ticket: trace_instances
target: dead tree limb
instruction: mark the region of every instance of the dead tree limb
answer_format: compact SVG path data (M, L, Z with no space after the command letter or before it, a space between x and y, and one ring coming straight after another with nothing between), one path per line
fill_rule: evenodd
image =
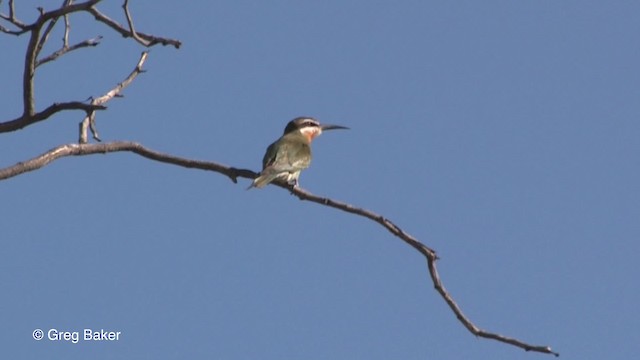
M273 184L290 191L300 199L331 207L367 218L379 224L404 242L418 251L426 258L429 274L434 287L450 308L458 320L474 335L512 345L528 351L550 354L560 356L548 346L532 345L514 338L483 330L475 325L462 311L442 283L436 265L438 258L436 252L405 231L390 220L372 211L343 202L315 195L299 187L294 187L282 182ZM217 172L229 177L236 184L238 178L254 179L258 174L248 169L241 169L213 162L193 160L154 151L134 142L111 142L99 144L69 144L59 146L31 159L0 170L0 181L43 167L59 158L69 156L79 156L127 151L132 152L149 159L179 166Z
M0 32L18 36L26 33L30 33L25 55L22 80L22 114L14 119L0 123L0 133L15 131L47 119L58 112L66 110L84 110L87 114L88 122L92 130L95 130L95 110L100 110L105 108L103 104L108 100L86 104L76 101L54 104L39 112L36 109L34 81L37 67L41 65L55 60L72 51L83 48L96 46L100 43L101 35L72 45L69 45L69 37L70 25L68 15L79 12L86 12L92 15L100 22L115 30L125 37L131 37L146 47L150 47L158 44L173 46L178 49L182 43L177 40L149 35L135 31L128 7L128 0L124 1L123 8L129 24L128 30L99 11L95 6L102 0L90 0L76 3L71 0L63 0L62 5L58 8L49 11L39 8L39 16L33 23L27 24L20 20L16 14L14 1L10 0L8 6L9 10L8 14L0 13L0 19L9 23L15 30L0 24ZM60 18L64 18L65 27L62 48L47 56L40 58L40 53L57 23ZM119 94L120 90L126 86L121 83L116 87L120 88L114 96ZM93 138L99 139L96 131Z
M144 51L133 71L129 74L125 80L118 84L112 89L102 96L91 100L91 105L98 107L103 105L115 97L120 96L121 92L141 73L144 71L142 67L148 56L148 52ZM91 130L93 138L98 141L101 141L97 129L95 122L96 112L94 111L90 111L80 124L80 128L79 143L83 144L87 142L87 127Z
M18 36L28 31L28 25L16 18L15 13L15 5L14 0L9 0L8 9L9 7L9 15L6 15L0 12L0 18L8 22L19 30L11 30L0 25L0 31L9 34Z
M96 8L92 7L89 11L94 17L98 21L103 23L119 33L126 38L130 37L134 38L134 34L131 30L126 28L114 20L113 20L106 15L102 13ZM135 34L139 39L143 40L142 44L147 47L150 47L159 44L166 46L172 46L179 50L181 45L180 41L173 39L159 37L136 31Z

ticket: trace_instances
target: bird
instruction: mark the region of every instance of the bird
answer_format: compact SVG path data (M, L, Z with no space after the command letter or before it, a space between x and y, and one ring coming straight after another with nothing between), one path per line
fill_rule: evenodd
M346 129L350 128L340 125L320 124L317 120L311 117L298 117L289 121L284 130L284 134L277 140L269 145L263 158L263 169L247 189L256 188L262 188L276 179L285 181L293 187L298 187L298 180L301 171L309 167L312 158L311 149L311 142L325 130Z

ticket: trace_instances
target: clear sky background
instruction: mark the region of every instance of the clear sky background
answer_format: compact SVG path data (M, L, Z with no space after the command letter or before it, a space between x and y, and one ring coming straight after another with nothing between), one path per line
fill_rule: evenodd
M640 251L640 70L640 3L633 1L579 1L133 1L131 6L137 30L182 40L182 49L153 47L143 74L97 118L102 140L132 140L164 153L258 170L266 146L279 137L288 120L303 114L353 129L326 133L314 143L314 161L299 181L306 190L380 212L439 253L442 280L464 311L479 327L539 345L549 345L565 359L633 359L640 353L640 290L638 258ZM0 281L0 357L16 359L551 359L493 341L474 338L456 319L431 285L423 257L374 222L299 199L276 187L245 191L248 179L235 184L222 175L154 162L129 153L63 158L42 169L0 182ZM103 34L101 46L76 52L41 67L36 76L38 110L56 101L82 100L103 94L129 74L144 49L84 15L72 17L71 43ZM59 145L76 141L81 112L69 112L17 132L0 134L0 167L10 166ZM27 37L0 36L0 119L16 118L21 112L21 76ZM31 339L35 328L80 331L86 328L123 332L119 342L59 342ZM26 22L36 18L35 1L17 1L18 15ZM119 1L107 1L98 8L124 24ZM54 51L61 43L58 30L43 53Z

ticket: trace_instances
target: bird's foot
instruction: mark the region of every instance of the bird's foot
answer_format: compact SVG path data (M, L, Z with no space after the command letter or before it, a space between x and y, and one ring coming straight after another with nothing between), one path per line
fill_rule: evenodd
M287 183L289 185L289 189L291 193L291 195L294 195L294 190L298 188L298 183L297 179L290 179L292 180L288 180Z

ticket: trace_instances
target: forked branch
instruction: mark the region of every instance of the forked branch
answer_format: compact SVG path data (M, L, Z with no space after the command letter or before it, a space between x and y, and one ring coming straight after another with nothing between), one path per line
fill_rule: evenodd
M79 105L82 103L77 101L50 105L44 111L36 112L34 81L37 67L41 65L55 60L69 52L83 48L97 46L103 37L99 36L69 45L69 36L70 28L69 15L78 12L86 12L91 14L100 22L104 23L125 37L131 37L146 47L150 47L158 44L169 45L179 48L182 43L178 40L160 37L137 32L134 27L132 18L128 8L128 0L124 0L123 9L129 25L128 30L99 11L95 6L102 0L90 0L77 3L71 0L64 0L59 8L49 11L39 7L39 16L32 24L26 24L17 18L14 1L10 0L8 4L8 14L0 13L0 21L5 21L16 30L11 29L0 24L0 32L15 35L29 34L29 41L26 49L22 77L22 114L14 119L4 122L0 122L0 133L18 130L44 120L60 111L77 109L86 110L87 116L83 124L89 124L91 129L95 131L95 110L105 109L104 103L114 96L119 95L121 89L127 85L122 83L118 85L119 89L114 95L103 101L94 101L90 104ZM64 34L62 47L48 56L40 57L40 53L57 23L60 18L64 19ZM97 132L93 131L94 138L98 139Z
M91 101L91 105L96 106L102 106L115 97L120 96L121 92L141 73L144 71L142 67L148 56L148 52L144 50L134 70L129 74L125 80L118 84L112 89L102 96L96 98ZM80 124L80 128L79 143L83 144L87 142L87 128L91 130L93 138L98 141L102 141L100 140L95 121L96 114L95 110L87 113L87 115Z
M154 36L141 32L135 31L132 26L129 30L97 9L97 8L93 7L88 10L95 18L96 20L105 24L122 35L124 38L132 37L145 46L150 47L159 44L165 46L169 45L179 49L182 44L179 40ZM127 15L127 20L131 23L131 17ZM123 6L124 10L125 8L128 14L128 7Z
M436 265L438 258L435 251L422 243L390 220L381 215L366 209L357 207L347 203L315 195L299 187L292 187L284 183L275 183L273 184L290 191L300 199L331 207L367 218L381 225L394 235L418 251L426 258L429 274L433 285L461 323L474 335L512 345L528 351L550 354L560 356L548 346L532 345L514 338L483 330L476 326L462 311L442 283ZM228 177L236 184L239 177L250 179L255 178L258 174L250 170L237 168L213 162L193 160L153 151L136 142L111 142L99 144L69 144L56 147L37 157L0 170L0 180L16 176L26 172L38 169L61 157L70 156L78 156L116 152L129 151L149 159L188 168L193 168L218 172Z

